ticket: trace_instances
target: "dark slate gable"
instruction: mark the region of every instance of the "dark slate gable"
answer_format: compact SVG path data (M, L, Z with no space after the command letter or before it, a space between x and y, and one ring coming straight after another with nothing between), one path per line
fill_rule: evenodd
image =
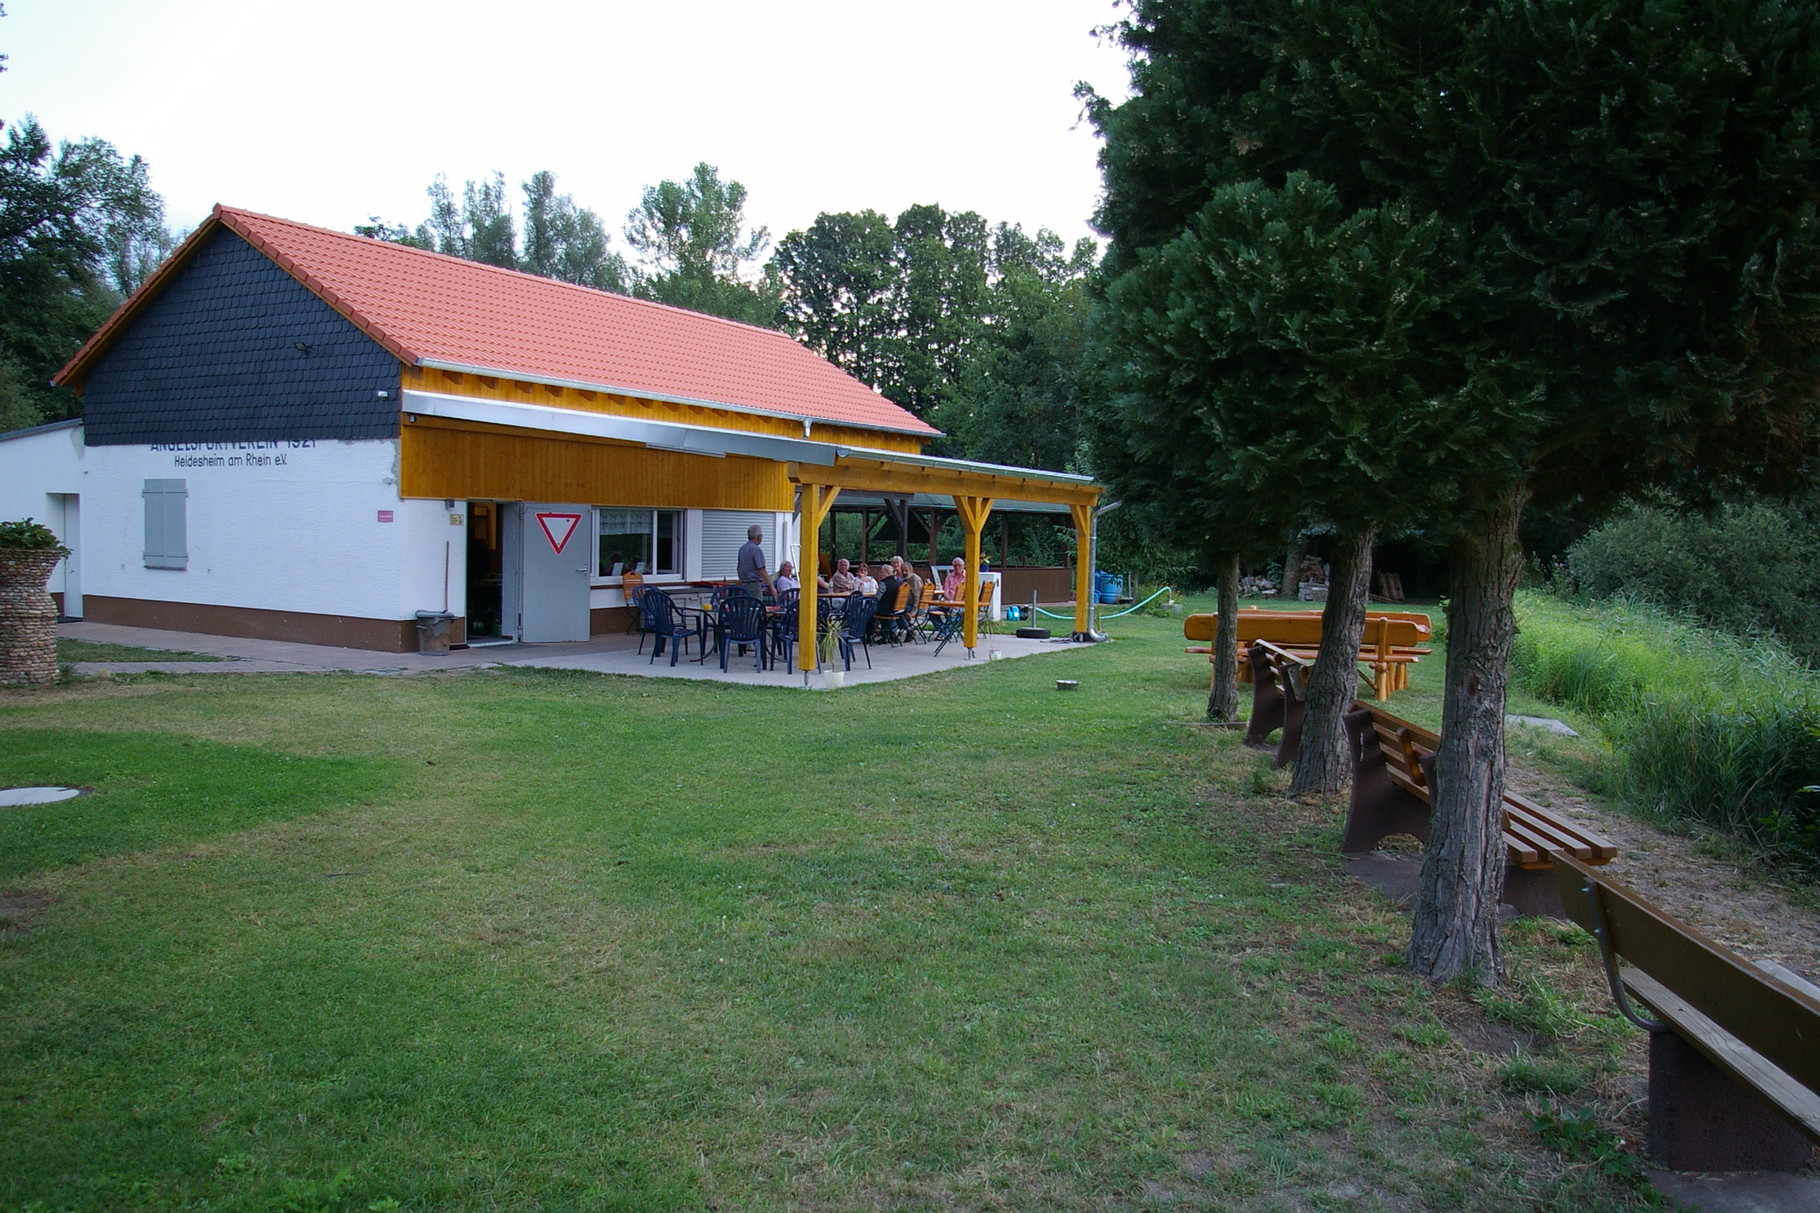
M83 398L87 445L324 439L380 439L398 436L400 365L388 352L235 233L222 228L212 235L102 352L86 376Z

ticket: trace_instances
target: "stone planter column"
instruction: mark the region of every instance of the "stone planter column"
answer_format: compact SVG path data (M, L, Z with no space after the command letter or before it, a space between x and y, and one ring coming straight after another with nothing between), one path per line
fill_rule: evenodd
M57 675L55 641L56 605L45 589L50 575L62 554L58 549L7 549L0 549L0 685L42 685L52 683Z

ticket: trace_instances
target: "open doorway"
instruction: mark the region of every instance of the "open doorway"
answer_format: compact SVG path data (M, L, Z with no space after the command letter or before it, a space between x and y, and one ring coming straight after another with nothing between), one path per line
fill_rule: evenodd
M469 501L468 509L466 580L467 640L470 645L505 642L512 638L506 630L504 612L504 568L500 521L501 507L499 503L486 501Z

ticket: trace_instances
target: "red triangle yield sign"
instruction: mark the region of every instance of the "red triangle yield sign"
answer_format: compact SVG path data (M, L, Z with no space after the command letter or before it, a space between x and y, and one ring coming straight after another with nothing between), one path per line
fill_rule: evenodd
M540 513L535 516L554 552L560 554L576 530L581 519L581 515L576 513Z

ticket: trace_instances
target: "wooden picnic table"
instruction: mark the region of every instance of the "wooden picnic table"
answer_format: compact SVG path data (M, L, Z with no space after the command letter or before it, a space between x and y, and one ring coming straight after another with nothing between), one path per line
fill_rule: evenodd
M1356 660L1371 672L1361 676L1379 702L1408 685L1408 667L1433 650L1422 646L1433 635L1428 617L1416 612L1368 612ZM1323 614L1317 611L1242 610L1236 623L1240 683L1252 680L1247 651L1252 642L1264 641L1311 660L1318 651L1323 634ZM1212 654L1220 616L1203 612L1184 619L1185 638L1207 642L1184 650L1190 654Z

